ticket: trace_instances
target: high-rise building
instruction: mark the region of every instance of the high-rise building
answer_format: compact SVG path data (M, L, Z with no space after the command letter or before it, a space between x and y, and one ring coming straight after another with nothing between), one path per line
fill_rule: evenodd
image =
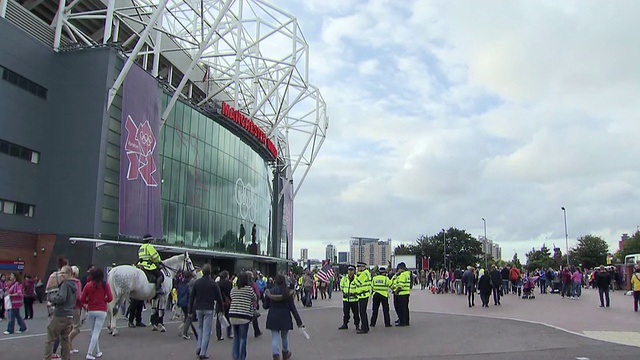
M356 263L361 261L373 266L377 265L382 266L382 265L387 266L390 259L391 251L391 243L390 239L385 241L377 238L352 237L350 243L351 263Z
M325 260L330 260L332 263L336 261L336 256L337 256L336 252L337 250L335 246L331 244L326 245Z
M301 250L300 257L302 261L306 261L308 258L308 249L306 248L302 248Z
M501 249L499 245L495 243L490 239L485 238L483 235L479 235L477 239L481 242L481 246L482 252L484 254L490 255L494 260L501 260Z
M349 261L349 252L338 252L338 263L348 263Z

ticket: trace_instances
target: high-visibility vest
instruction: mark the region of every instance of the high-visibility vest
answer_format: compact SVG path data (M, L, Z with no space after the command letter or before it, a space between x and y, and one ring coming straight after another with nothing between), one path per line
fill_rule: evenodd
M409 295L410 293L411 279L411 275L409 271L406 270L396 276L394 284L393 283L394 291L399 295Z
M388 291L391 284L391 281L387 276L383 275L377 275L373 277L372 282L372 286L373 294L377 293L386 297L388 297L389 296Z
M360 284L359 291L359 295L357 296L361 299L370 297L371 287L371 274L368 269L365 269L357 274L357 278Z
M157 251L151 243L146 243L141 245L138 251L139 263L147 270L154 270L157 268L157 264L161 262L161 259Z
M360 284L358 280L355 276L351 281L348 276L344 276L340 283L340 287L342 292L343 298L343 302L356 302L360 299L358 298Z

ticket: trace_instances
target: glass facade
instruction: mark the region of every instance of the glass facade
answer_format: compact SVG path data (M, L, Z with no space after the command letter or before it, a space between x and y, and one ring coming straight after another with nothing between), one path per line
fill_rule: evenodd
M267 245L271 205L269 185L271 172L264 159L239 138L213 120L178 100L160 132L158 142L160 157L161 184L164 236L169 244L189 247L272 256L271 246ZM256 245L252 246L252 226L256 224ZM166 107L170 96L162 94L162 108Z

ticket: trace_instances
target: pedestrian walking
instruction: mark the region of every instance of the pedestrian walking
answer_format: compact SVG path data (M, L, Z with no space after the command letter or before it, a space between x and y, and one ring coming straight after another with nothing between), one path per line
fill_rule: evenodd
M292 354L289 348L288 339L289 330L293 330L293 324L291 316L295 318L298 328L302 328L303 324L302 320L296 308L294 300L295 291L287 286L286 278L279 273L275 278L273 287L265 291L263 307L269 310L267 315L266 328L272 331L272 352L273 360L280 360L280 348L283 360L291 358Z
M469 307L475 306L475 296L477 280L474 271L473 267L469 266L465 272L464 272L462 280L468 295L468 303Z
M609 295L610 285L611 278L609 273L602 264L599 269L599 271L596 275L596 284L598 288L599 294L600 304L600 308L605 307L605 298L606 300L606 308L610 307L610 299Z
M213 328L213 322L214 312L221 312L222 296L218 285L211 277L211 265L205 264L202 269L202 277L195 281L190 297L188 314L191 316L195 313L198 320L199 333L197 349L197 354L200 359L208 359L207 351Z
M36 297L35 288L37 282L37 278L33 278L31 275L27 274L25 277L23 284L24 312L25 313L24 320L33 319L33 306Z
M230 308L231 298L230 294L233 286L229 278L229 272L225 270L219 274L220 279L218 283L220 288L223 300L222 307L223 315L226 319L229 324L229 312ZM219 341L225 339L222 335L222 324L219 315L216 319L216 336ZM232 327L228 326L226 329L227 338L231 339L233 338L232 331Z
M77 299L77 288L72 278L73 274L70 266L66 265L62 267L57 276L63 280L57 293L49 296L49 300L54 306L53 317L47 328L47 338L45 348L45 360L51 360L53 353L53 345L58 337L61 343L62 351L61 360L70 360L70 349L71 351L69 336L72 328L73 314L73 308Z
M638 307L640 303L640 266L635 265L635 272L631 277L631 282L633 293L634 311L638 313Z
M23 305L23 296L22 279L19 273L10 273L6 293L4 300L5 307L9 313L9 321L7 329L4 333L6 336L14 333L16 321L18 323L19 327L18 333L22 333L28 330L25 322L20 313L20 309Z
M502 289L501 291L502 283L502 279L501 274L497 267L493 265L489 277L490 275L494 305L501 305L501 297Z
M482 304L482 307L489 307L488 303L490 298L492 285L491 284L491 280L489 275L485 273L484 269L480 269L478 275L479 276L478 283L478 287Z
M234 338L233 337L232 356L232 360L246 360L246 349L248 338L249 323L253 320L255 308L253 304L257 301L257 297L250 284L249 275L245 272L241 272L237 278L236 286L231 291L230 295L231 299L229 315L231 325L233 326Z
M113 300L111 289L104 279L104 273L102 269L93 267L90 273L90 277L82 292L80 301L87 312L87 317L86 322L91 330L91 336L86 357L87 360L94 360L103 356L99 344L99 339L102 327L106 318L107 312L107 304Z

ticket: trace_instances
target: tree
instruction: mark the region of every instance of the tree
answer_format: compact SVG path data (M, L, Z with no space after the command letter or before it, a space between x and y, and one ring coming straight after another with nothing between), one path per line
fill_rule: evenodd
M621 264L623 263L627 255L640 253L640 232L636 231L633 236L626 240L624 242L621 250L616 253L615 256Z
M394 255L414 255L414 249L412 249L412 246L408 246L404 244L400 244L402 245L397 246L394 251Z
M482 254L481 243L463 230L452 228L432 236L427 236L423 235L416 240L416 244L412 246L414 250L414 254L422 257L430 257L430 267L435 269L442 268L445 254L444 242L446 238L447 268L452 269L459 267L465 267L469 265L475 266L483 259Z
M606 264L609 247L605 240L600 237L592 235L586 235L577 239L578 243L576 247L570 250L570 260L572 265L581 265L586 268L592 268L601 265Z
M526 254L527 260L527 269L531 271L536 269L540 269L542 268L546 269L554 264L554 260L551 256L550 248L549 250L545 244L538 250L532 247L532 250Z
M515 267L519 269L522 269L522 265L519 259L518 258L517 253L514 253L511 264Z

